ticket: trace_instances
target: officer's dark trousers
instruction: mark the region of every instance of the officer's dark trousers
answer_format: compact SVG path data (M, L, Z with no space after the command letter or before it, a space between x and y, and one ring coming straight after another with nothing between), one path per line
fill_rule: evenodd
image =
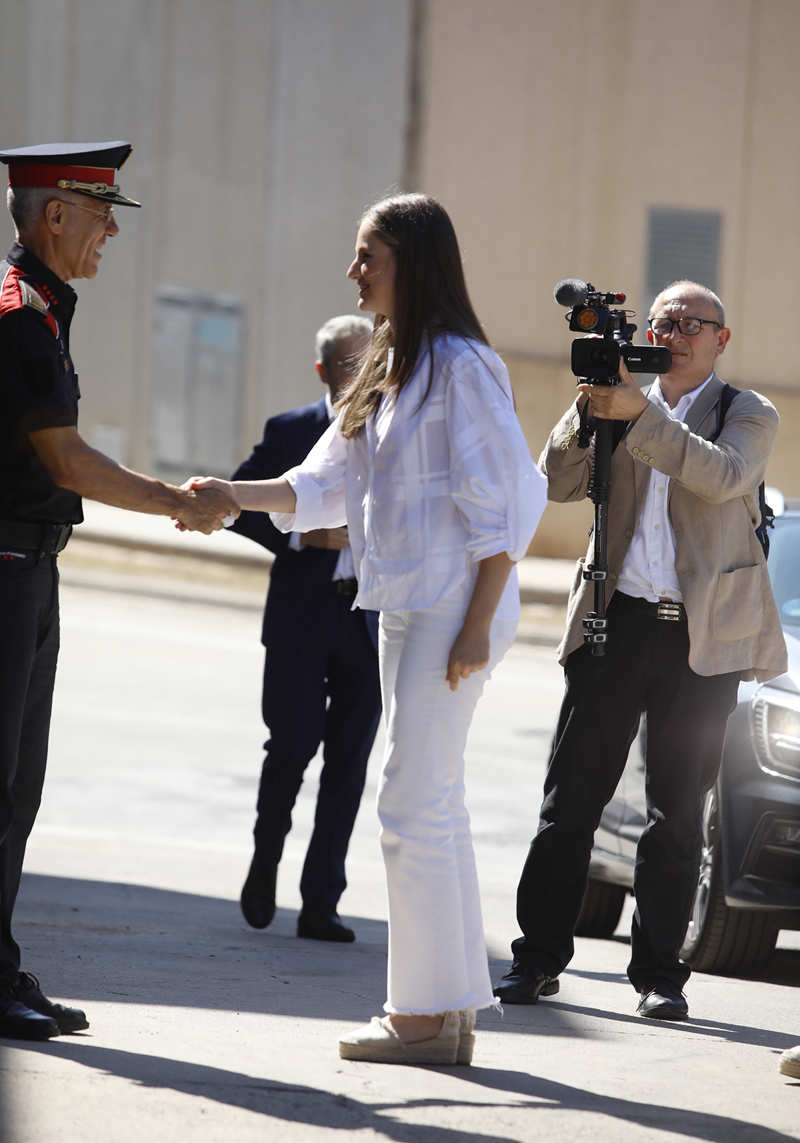
M647 713L646 784L647 824L637 847L634 887L636 899L628 974L638 992L665 982L682 987L689 975L689 967L678 959L695 891L701 845L701 820L704 795L716 779L727 717L735 705L739 673L702 677L689 669L687 623L660 620L636 600L616 593L609 604L609 639L606 656L594 657L585 646L570 654L565 668L566 688L546 776L538 832L531 844L517 892L517 917L524 935L511 943L515 957L529 968L555 976L569 963L574 951L573 932L582 903L594 834L603 810L618 784L642 711Z
M270 731L261 777L254 834L256 853L276 862L280 861L286 835L291 827L291 814L307 765L323 742L323 761L313 831L307 851L300 887L304 910L328 914L334 912L346 885L345 860L364 785L368 759L377 729L381 708L376 651L368 634L363 615L352 611L350 597L332 595L330 605L319 610L315 632L298 638L290 645L272 641L266 653L262 713Z
M15 982L20 962L19 949L12 936L11 920L19 886L26 843L39 807L46 763L52 698L59 644L58 575L55 556L26 555L23 561L0 555L0 996Z

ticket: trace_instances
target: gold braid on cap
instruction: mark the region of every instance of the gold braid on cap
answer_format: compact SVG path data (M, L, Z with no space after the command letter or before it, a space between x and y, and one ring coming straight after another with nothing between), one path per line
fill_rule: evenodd
M89 183L71 179L62 179L57 180L57 187L61 189L65 189L81 191L97 194L119 194L120 188L118 184L114 184L110 185L104 182Z

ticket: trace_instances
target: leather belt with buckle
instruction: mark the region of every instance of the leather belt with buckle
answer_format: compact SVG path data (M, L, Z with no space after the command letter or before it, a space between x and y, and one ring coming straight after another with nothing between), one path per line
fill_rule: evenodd
M683 602L667 599L662 599L656 602L652 602L639 597L633 597L618 591L613 595L612 603L615 599L619 605L627 605L660 620L675 622L687 622L687 617Z
M677 622L686 621L686 614L684 606L680 601L674 601L666 599L661 599L654 605L656 609L656 615L657 619Z

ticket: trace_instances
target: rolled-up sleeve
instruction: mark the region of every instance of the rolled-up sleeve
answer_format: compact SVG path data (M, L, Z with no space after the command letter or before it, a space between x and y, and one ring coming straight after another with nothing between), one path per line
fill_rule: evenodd
M468 531L467 547L473 560L478 561L505 551L514 562L520 560L526 553L546 505L547 481L532 458L514 409L507 373L499 358L492 354L491 368L476 352L469 350L452 362L452 372L447 385L446 407L447 427L450 448L451 494Z
M339 430L338 418L328 428L302 463L283 474L295 493L297 500L294 513L270 513L270 518L277 529L283 532L305 532L320 528L338 527L346 523L346 498L345 494L347 455L347 442Z

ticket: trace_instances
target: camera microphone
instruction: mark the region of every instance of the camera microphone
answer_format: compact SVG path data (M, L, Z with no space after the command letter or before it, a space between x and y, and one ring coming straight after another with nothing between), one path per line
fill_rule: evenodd
M577 278L568 278L558 282L554 290L554 299L560 305L567 307L573 307L583 305L587 298L590 289L587 283Z

